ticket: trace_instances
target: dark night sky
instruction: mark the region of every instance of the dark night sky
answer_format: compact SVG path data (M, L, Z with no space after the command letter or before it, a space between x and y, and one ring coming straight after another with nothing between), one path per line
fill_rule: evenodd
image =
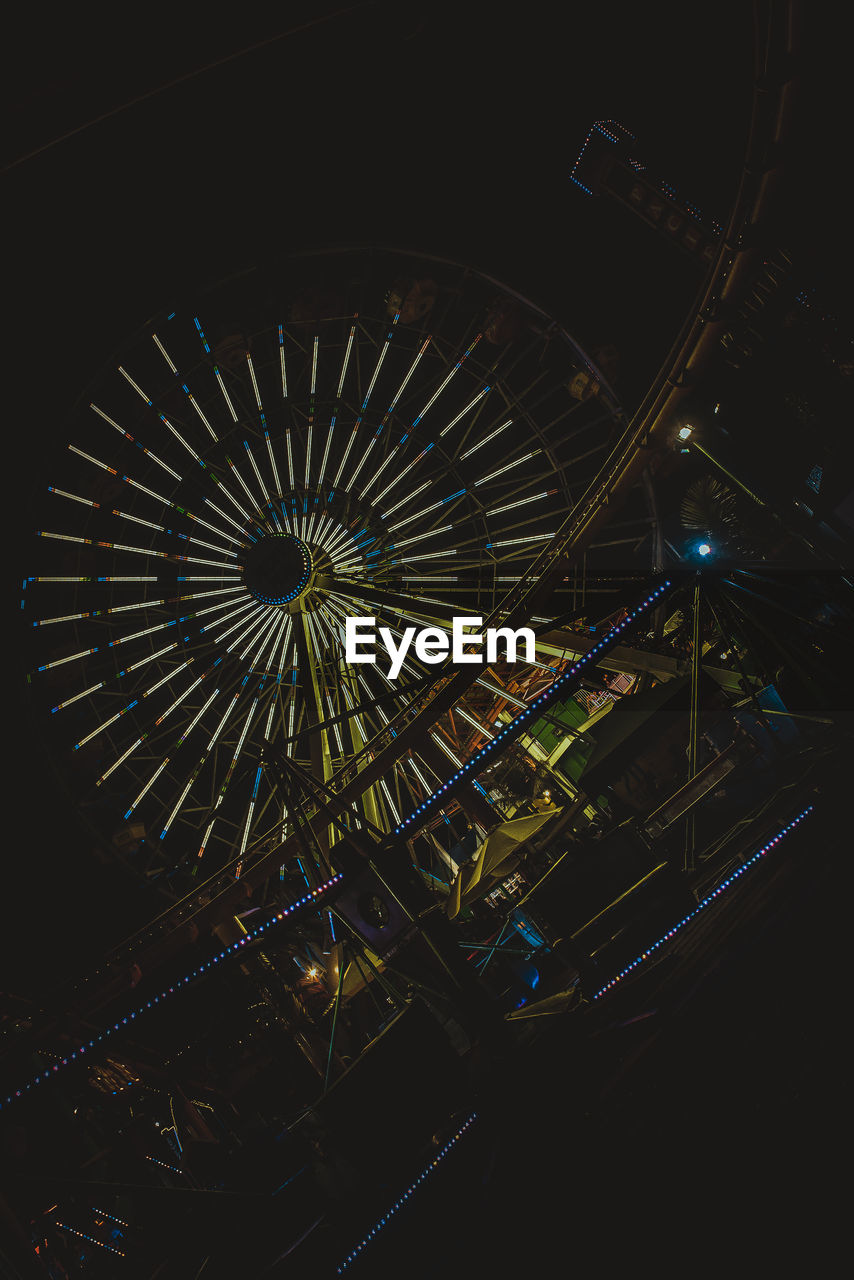
M285 8L285 18L238 16L224 26L150 15L118 28L66 9L47 28L33 19L10 45L11 150L19 162L8 175L6 205L15 247L9 275L14 317L10 343L19 367L38 380L39 428L65 440L61 418L125 336L151 314L238 270L288 249L326 243L385 243L437 252L484 268L533 297L583 338L611 337L656 364L693 293L695 277L622 211L586 197L565 179L588 128L597 117L616 118L637 134L638 151L698 204L724 220L739 176L749 118L753 43L751 6L746 3L560 6L535 0L520 11L481 2L414 7L384 0L357 5L280 40L276 33L336 11L327 3ZM819 170L843 136L844 97L833 68L841 59L829 18L811 14L804 37L805 62L793 181L785 202L791 221L822 227L820 253L841 229L841 149L836 173ZM112 115L39 152L49 141L113 111ZM253 43L262 47L207 70L202 69Z
M11 97L11 169L6 176L6 378L15 413L5 435L20 500L18 551L26 572L28 494L47 484L46 445L67 442L65 422L73 404L115 350L148 316L247 266L307 245L375 243L425 249L486 269L546 308L583 341L610 338L654 372L699 282L626 213L587 198L566 178L591 122L614 117L637 134L638 151L698 204L725 219L737 185L750 115L753 36L751 6L741 0L699 3L557 5L536 0L514 7L482 3L412 5L375 0L276 40L279 31L336 11L333 3L248 12L238 5L225 24L133 7L111 26L75 8L18 16L6 50L5 86ZM851 115L836 17L810 6L806 20L801 113L782 225L791 243L806 247L808 268L830 287L852 260L839 257L844 227L842 159ZM54 811L36 843L54 842L65 821ZM211 69L202 69L256 42L261 48ZM107 118L39 151L52 140L104 114Z

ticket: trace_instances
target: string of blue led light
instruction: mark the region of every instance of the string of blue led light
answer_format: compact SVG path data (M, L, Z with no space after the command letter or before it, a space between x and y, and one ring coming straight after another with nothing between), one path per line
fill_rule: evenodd
M70 1233L107 1251L122 1257L127 1256L124 1252L109 1245L84 1232L70 1226L58 1220L54 1220L53 1225L60 1230Z
M715 890L699 901L697 906L602 987L590 999L599 999L641 964L714 901L736 880L804 820L814 809L814 805L809 805L760 849L726 878Z
M499 750L508 736L519 732L533 715L542 713L545 708L578 673L604 656L603 650L613 644L624 630L650 608L655 605L672 584L667 578L620 622L610 629L603 638L557 679L507 725L462 765L454 774L395 827L394 834L401 835L418 819L427 816L430 811L446 801L449 789L468 776L481 771L489 758Z
M593 995L592 1000L599 999L641 964L722 894L753 865L764 856L803 821L815 808L810 804L746 861L722 881L714 890L699 901L697 907L685 916ZM474 1112L457 1133L442 1149L439 1154L375 1224L339 1265L337 1273L342 1274L360 1255L424 1181L476 1117Z
M35 1086L51 1078L64 1067L70 1066L115 1034L140 1015L157 1006L174 993L259 937L268 929L284 920L306 905L314 904L343 879L342 873L338 873L329 880L307 893L288 907L281 910L270 919L247 932L245 936L221 951L136 1009L118 1020L110 1027L106 1027L103 1031L44 1071L38 1074L28 1083L7 1096L0 1104L0 1108L12 1104Z
M342 1274L383 1229L411 1197L418 1188L435 1169L477 1117L478 1112L473 1112L457 1132L440 1150L436 1157L423 1169L421 1173L386 1211L340 1264L337 1269L337 1274Z

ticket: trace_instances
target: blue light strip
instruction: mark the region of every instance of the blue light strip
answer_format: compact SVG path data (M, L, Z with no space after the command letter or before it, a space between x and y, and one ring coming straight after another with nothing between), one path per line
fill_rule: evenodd
M619 123L611 120L595 121L588 131L587 135L569 176L571 181L577 185L589 195L593 194L592 189L575 176L578 170L594 132L599 132L610 141L616 145L625 140L634 141L636 136Z
M53 1220L53 1225L58 1229L75 1235L121 1257L127 1256L124 1252L117 1249L98 1240L92 1236L58 1220Z
M604 995L625 977L636 969L660 947L672 939L674 935L721 895L728 887L774 847L814 810L814 805L809 805L748 860L734 871L713 891L699 902L696 908L686 915L668 931L592 996L590 1000L595 1000Z
M399 1210L438 1165L477 1117L477 1113L473 1112L457 1132L441 1149L436 1157L426 1166L422 1172L398 1198L390 1208L386 1210L386 1214L377 1221L374 1226L342 1261L337 1269L337 1274L342 1274L389 1222L394 1214Z
M50 1078L63 1067L68 1066L99 1045L139 1016L157 1005L231 955L259 937L268 929L287 918L309 903L314 903L330 889L342 880L344 874L338 873L329 880L312 890L264 923L249 931L244 936L193 970L168 988L113 1024L88 1042L33 1078L30 1082L6 1097L0 1105L0 1109L13 1103L35 1086Z
M603 651L616 641L624 630L650 608L657 604L660 598L672 585L670 580L665 580L617 625L613 627L565 673L556 680L518 715L470 758L443 784L394 828L394 835L403 834L418 819L426 819L430 811L447 800L446 793L459 782L480 772L489 758L498 751L506 738L521 731L532 716L542 714L545 708L568 683L587 666L596 662L604 655Z

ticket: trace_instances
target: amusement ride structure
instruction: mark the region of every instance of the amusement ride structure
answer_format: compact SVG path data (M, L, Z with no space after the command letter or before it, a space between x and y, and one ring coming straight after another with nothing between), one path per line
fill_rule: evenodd
M95 842L139 890L146 911L82 973L69 966L52 998L9 1004L0 1116L29 1133L18 1197L8 1195L15 1264L27 1275L219 1276L306 1274L314 1259L340 1273L368 1259L376 1236L475 1125L477 1089L543 1018L584 1019L715 913L765 856L806 830L847 748L825 679L851 615L845 536L759 493L721 458L713 427L720 395L765 301L788 288L787 265L765 230L789 126L794 34L787 6L774 7L757 50L757 87L744 175L726 226L713 224L644 169L629 131L609 120L593 125L571 176L590 198L614 197L692 257L704 280L696 303L642 401L629 413L613 387L613 351L585 347L513 286L431 253L355 247L293 255L236 276L141 328L80 402L42 508L23 594L32 714ZM369 618L399 641L407 627L445 632L462 615L470 628L531 629L535 652L437 664L410 649L395 680L386 661L350 662L344 649L347 617ZM252 1189L250 1259L217 1233L204 1193L235 1206ZM54 1143L71 1152L44 1169Z

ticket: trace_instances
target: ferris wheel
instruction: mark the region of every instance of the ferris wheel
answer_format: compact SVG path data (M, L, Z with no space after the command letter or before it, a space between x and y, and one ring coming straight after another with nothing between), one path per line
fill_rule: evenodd
M244 860L282 840L289 806L266 762L277 752L295 760L326 784L370 754L372 741L405 722L417 697L441 672L408 653L395 680L381 653L372 664L349 664L344 653L347 617L371 617L398 639L404 626L449 628L454 615L484 616L523 578L595 474L621 420L620 408L601 372L568 333L535 306L488 276L444 260L387 250L345 250L293 259L220 285L193 308L163 312L131 341L80 406L42 508L25 602L33 639L32 694L53 750L85 809L116 851L148 877L175 876L186 885L224 869L239 876ZM361 796L357 818L388 831L489 733L490 707L517 704L554 672L555 658L515 665L513 686L492 666L432 732L426 749L410 749Z

